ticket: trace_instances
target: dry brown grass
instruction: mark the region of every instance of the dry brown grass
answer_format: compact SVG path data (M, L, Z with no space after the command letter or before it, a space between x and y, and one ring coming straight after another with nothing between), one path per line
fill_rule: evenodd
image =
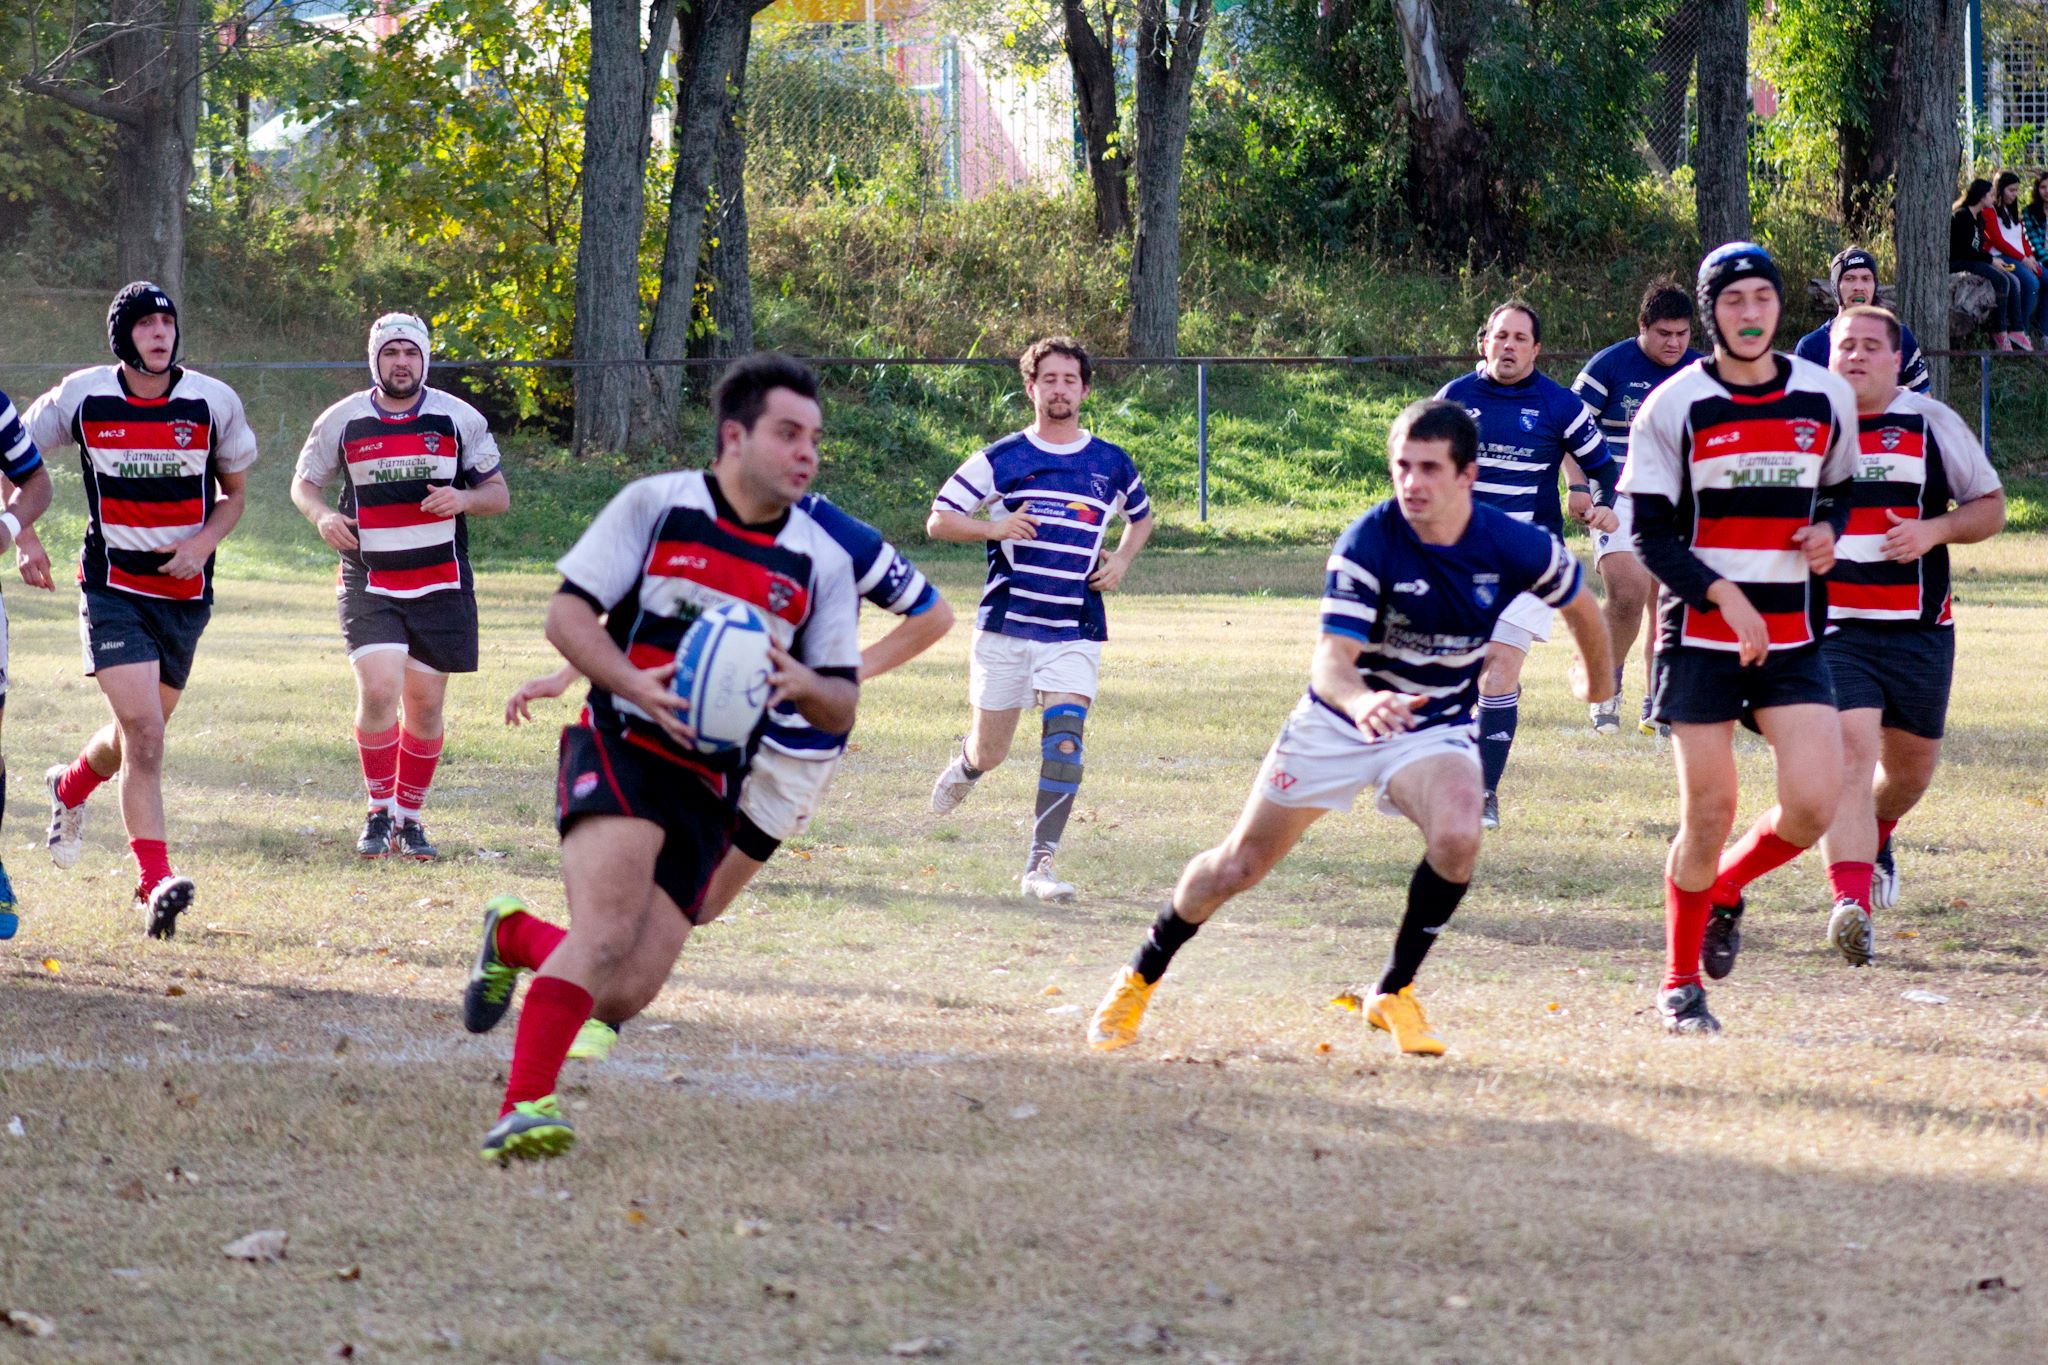
M1819 869L1797 865L1761 885L1740 972L1714 995L1729 1034L1705 1045L1662 1039L1648 1009L1662 950L1657 867L1673 814L1668 759L1648 740L1595 741L1562 691L1562 650L1539 655L1501 831L1421 990L1452 1055L1437 1064L1403 1061L1328 998L1376 973L1418 848L1406 827L1365 813L1326 821L1269 884L1230 908L1184 952L1129 1053L1090 1056L1070 1004L1089 1009L1187 856L1222 833L1302 676L1318 557L1154 559L1118 609L1081 812L1061 866L1087 893L1078 907L1041 910L1013 899L1032 778L1025 762L992 777L954 821L933 826L922 800L963 713L965 632L870 693L855 754L813 836L688 950L677 983L607 1064L575 1072L567 1093L584 1143L565 1161L501 1170L477 1161L511 1039L463 1035L454 1013L481 899L506 888L559 915L548 814L552 732L496 729L503 690L541 663L538 577L489 584L486 674L456 684L452 744L431 827L456 858L436 868L355 865L346 678L324 584L239 582L232 569L170 752L174 847L203 894L176 943L148 944L123 906L129 874L110 791L96 801L82 867L58 875L40 855L39 774L96 720L64 608L9 590L15 625L10 857L26 920L0 960L0 1120L19 1114L25 1136L0 1135L0 1306L54 1319L56 1337L0 1336L0 1359L173 1361L358 1359L779 1361L885 1359L892 1342L947 1337L954 1360L1496 1361L2039 1360L2048 1332L2048 1037L2035 900L2044 857L2043 543L2012 540L1971 553L1952 765L1902 837L1907 898L1882 931L1880 969L1852 974L1823 949ZM222 1244L269 1226L292 1234L283 1263L230 1262ZM1754 811L1767 767L1744 754Z

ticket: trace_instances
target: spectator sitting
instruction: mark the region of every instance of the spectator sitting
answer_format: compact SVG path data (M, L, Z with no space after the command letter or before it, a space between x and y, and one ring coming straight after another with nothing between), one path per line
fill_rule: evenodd
M1991 319L1993 345L1999 352L2015 350L2014 334L2024 325L2020 315L2021 289L2008 270L1997 265L1985 245L1983 220L1978 214L1992 195L1992 181L1974 177L1953 206L1951 222L1950 270L1976 275L1992 285L1997 302Z
M2021 290L2021 327L2016 341L2023 349L2032 350L2031 333L2048 334L2048 291L2043 288L2042 260L2033 250L2022 228L2018 205L2020 176L2008 169L1998 174L1990 202L1978 212L1984 224L1985 247L1990 250L1996 263L2009 270Z
M2048 195L2044 195L2044 187L2048 187L2048 170L2035 174L2028 203L2021 213L2022 227L2036 260L2048 262Z

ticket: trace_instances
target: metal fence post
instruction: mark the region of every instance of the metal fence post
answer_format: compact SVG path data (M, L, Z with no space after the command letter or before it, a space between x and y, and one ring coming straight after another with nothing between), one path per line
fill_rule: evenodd
M1206 365L1198 362L1196 367L1197 393L1198 520L1206 524L1208 507L1208 408L1206 390Z
M1988 459L1991 449L1991 441L1989 428L1991 408L1991 358L1988 353L1980 356L1980 440Z

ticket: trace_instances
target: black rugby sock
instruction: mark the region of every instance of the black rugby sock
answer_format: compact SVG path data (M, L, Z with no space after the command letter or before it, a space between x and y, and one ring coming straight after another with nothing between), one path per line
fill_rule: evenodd
M1377 993L1390 994L1410 985L1441 930L1451 917L1467 890L1469 883L1453 883L1440 876L1424 858L1411 878L1407 906L1389 960L1376 988Z
M1169 902L1155 920L1145 940L1132 960L1131 968L1149 984L1154 984L1162 977L1175 953L1196 934L1201 922L1191 922L1180 917Z

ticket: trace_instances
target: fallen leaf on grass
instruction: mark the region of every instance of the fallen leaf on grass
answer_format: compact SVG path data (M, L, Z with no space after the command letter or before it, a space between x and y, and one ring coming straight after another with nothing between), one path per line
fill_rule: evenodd
M625 1215L625 1221L629 1226L636 1227L644 1226L648 1221L645 1213L638 1209L629 1209Z
M422 896L413 903L414 908L440 908L451 907L454 903L451 897L435 896Z
M1352 1012L1358 1012L1362 1007L1362 1002L1356 994L1351 992L1343 992L1331 998L1329 1004L1335 1007Z
M1461 1294L1454 1294L1444 1297L1443 1306L1448 1309L1461 1310L1470 1308L1472 1301L1468 1296Z
M180 1032L177 1027L164 1021L151 1021L150 1027L152 1031L168 1035L174 1035Z
M1048 984L1040 994L1047 996L1057 996L1063 993L1060 987L1055 984Z
M165 995L168 997L180 997L186 994L185 988L176 984L166 987Z
M209 922L204 927L204 932L212 935L236 937L254 937L254 932L236 929L219 923Z
M1014 1120L1027 1120L1038 1115L1041 1110L1034 1104L1026 1103L1013 1107L1009 1112L1009 1117Z
M1170 1345L1169 1335L1164 1327L1157 1324L1141 1321L1131 1325L1122 1336L1122 1343L1126 1349L1136 1352L1151 1353L1164 1353Z
M52 1320L24 1310L8 1310L3 1317L6 1325L22 1335L37 1338L45 1338L55 1335L56 1327Z
M359 1282L363 1274L360 1265L350 1265L335 1270L334 1275L337 1280L345 1282Z
M25 1127L21 1116L13 1115L6 1124L6 1131L11 1137L21 1138L25 1137Z
M951 1339L941 1336L922 1336L890 1344L887 1349L889 1356L901 1358L933 1358L945 1355L953 1348Z
M764 1283L762 1287L764 1296L772 1299L776 1299L786 1302L792 1302L798 1297L798 1291L793 1288L778 1286L771 1283Z
M764 1236L771 1230L771 1224L764 1220L742 1218L736 1221L733 1227L733 1235L744 1238L756 1238Z
M1049 1016L1061 1017L1078 1016L1084 1012L1082 1005L1070 1003L1052 1007L1046 1011Z
M138 1174L113 1189L114 1196L127 1202L146 1203L151 1198L142 1178Z
M2020 1292L2020 1286L2009 1284L2002 1275L1975 1280L1971 1286L1972 1291L1994 1297L2003 1297Z
M1919 989L1910 989L1902 992L1901 999L1913 1003L1931 1005L1944 1005L1949 1003L1949 998L1943 995Z
M1314 1047L1314 1051L1318 1054L1327 1054L1333 1051L1332 1046L1329 1042L1318 1042Z
M340 1359L352 1359L355 1355L355 1348L353 1343L344 1343L336 1345L329 1353L331 1358Z
M45 958L40 962L46 972L57 974L61 972L63 966L57 958Z
M274 1262L285 1258L289 1233L280 1229L267 1229L250 1233L222 1247L222 1254L229 1258L258 1262Z
M333 1048L333 1055L337 1057L343 1056L350 1048L350 1039L345 1035L337 1038Z

